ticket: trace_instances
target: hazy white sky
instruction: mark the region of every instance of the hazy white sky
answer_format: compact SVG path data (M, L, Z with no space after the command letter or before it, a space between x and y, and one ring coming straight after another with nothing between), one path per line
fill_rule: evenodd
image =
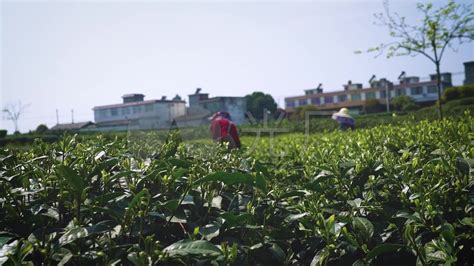
M92 107L99 105L120 103L122 94L136 92L145 94L147 99L161 98L162 94L172 98L177 93L186 98L199 87L213 96L241 96L256 91L270 92L281 106L285 96L301 95L304 89L312 88L321 82L326 91L340 90L347 80L367 84L372 74L394 80L403 69L407 74L426 77L435 70L431 63L423 57L402 57L388 60L384 57L375 58L370 54L357 55L353 52L390 40L385 28L374 26L374 13L382 11L382 1L327 1L298 2L240 1L228 2L210 1L198 2L122 1L118 2L104 1L67 2L63 1L1 1L1 77L0 104L4 105L19 102L30 105L20 122L20 130L24 132L44 122L49 128L56 123L55 109L59 109L61 123L71 122L71 109L75 109L75 122L93 120ZM474 61L474 43L462 45L457 53L448 51L441 71L458 72L463 71L463 61ZM392 8L412 20L417 19L414 1L391 1ZM0 127L13 131L12 121L0 120ZM454 83L461 83L464 77L455 74Z

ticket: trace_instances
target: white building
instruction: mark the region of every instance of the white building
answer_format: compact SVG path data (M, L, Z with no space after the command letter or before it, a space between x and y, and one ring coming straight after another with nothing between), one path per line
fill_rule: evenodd
M311 89L305 90L305 95L285 98L286 109L290 111L298 107L308 105L313 105L317 106L322 110L337 110L343 107L348 108L353 112L356 113L361 111L367 100L376 99L381 103L385 104L387 100L397 96L405 95L411 97L416 103L421 105L434 103L438 99L437 84L437 80L436 75L432 74L429 81L420 81L419 77L414 76L401 79L399 84L394 84L386 79L382 79L372 83L370 87L364 89L362 84L349 82L344 86L344 90L329 92L323 92L322 88ZM441 92L446 88L452 86L451 73L441 73Z
M96 125L96 129L101 131L118 130L158 129L163 128L168 128L176 117L184 115L186 111L185 101L181 100L178 96L171 100L167 100L165 96L159 100L144 100L144 94L127 94L122 97L124 103L93 107L94 118Z

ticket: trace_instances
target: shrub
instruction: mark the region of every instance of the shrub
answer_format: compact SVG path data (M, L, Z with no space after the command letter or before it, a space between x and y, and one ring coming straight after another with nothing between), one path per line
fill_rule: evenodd
M408 111L406 110L408 107L409 111L415 104L414 100L411 97L403 95L404 96L397 96L391 99L391 104L396 111Z
M460 98L474 97L474 85L470 84L472 85L466 85L459 87L460 93Z
M0 130L0 138L5 138L7 134L7 130Z
M48 131L48 127L46 125L42 124L39 124L41 125L37 125L39 126L37 127L35 132L39 134L42 134Z
M457 99L470 97L474 97L474 85L463 85L465 86L452 87L448 88L443 92L443 96L442 97L443 102L446 102Z
M318 111L319 109L317 106L313 105L304 105L306 106L302 106L295 108L295 110L291 115L291 119L298 120L304 120L305 118L305 113L311 111Z
M418 110L420 108L419 105L418 105L413 102L412 103L408 103L403 106L401 110L401 111L405 112Z

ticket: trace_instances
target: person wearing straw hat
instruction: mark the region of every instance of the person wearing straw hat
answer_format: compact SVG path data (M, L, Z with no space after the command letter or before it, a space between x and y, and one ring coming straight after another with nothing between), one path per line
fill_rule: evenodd
M355 129L355 124L354 119L350 116L349 111L347 108L342 108L338 111L340 112L335 113L332 115L332 119L337 121L339 123L339 127L341 130L345 130L349 128L353 130Z
M241 146L240 140L238 134L236 125L231 121L231 115L227 112L218 112L210 117L211 123L210 127L211 135L214 141L224 143L228 143L228 148L231 149L236 148L240 148Z

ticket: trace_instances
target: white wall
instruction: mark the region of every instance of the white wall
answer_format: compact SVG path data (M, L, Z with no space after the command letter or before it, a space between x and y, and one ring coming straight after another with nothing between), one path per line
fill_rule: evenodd
M131 106L123 106L115 107L118 111L117 115L112 116L112 108L94 110L95 123L131 120L138 121L137 128L142 129L163 128L169 125L171 120L186 113L185 102L153 102L155 103L150 103ZM146 111L146 106L152 104L152 110ZM133 113L136 108L140 109L138 113ZM101 116L100 114L105 112L105 116ZM128 113L122 110L128 110Z

